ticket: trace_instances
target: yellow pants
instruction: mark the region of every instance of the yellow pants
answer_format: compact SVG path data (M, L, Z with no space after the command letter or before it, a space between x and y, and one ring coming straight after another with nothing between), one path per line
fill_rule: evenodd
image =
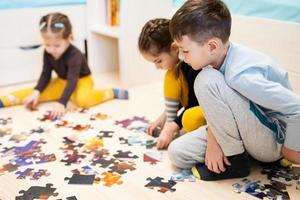
M92 76L88 76L80 78L74 91L71 96L71 100L80 107L87 108L93 106L110 99L114 97L112 89L108 89L98 90L94 89L94 85L93 81ZM58 100L61 96L66 86L67 81L59 78L55 78L51 80L51 81L45 89L40 95L39 101L42 102L53 101ZM24 98L32 93L35 90L32 88L28 89L22 89L11 93L5 96L0 97L0 99L3 103L5 107L8 106L18 105L22 104Z
M181 70L179 71L179 75L177 78L172 70L168 70L165 75L164 84L164 95L166 98L176 100L180 102L183 107L185 107L188 103L188 85L183 74ZM200 106L196 106L186 110L183 115L182 120L183 129L187 132L193 131L201 126L206 124L206 121L201 108Z

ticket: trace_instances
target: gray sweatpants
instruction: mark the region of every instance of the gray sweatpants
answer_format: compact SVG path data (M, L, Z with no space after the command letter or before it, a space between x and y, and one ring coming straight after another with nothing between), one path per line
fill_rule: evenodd
M279 159L282 145L277 143L274 134L269 128L262 124L250 109L250 101L246 98L228 86L225 81L222 73L210 67L206 67L197 76L194 84L194 88L199 104L202 108L208 125L211 129L218 143L226 156L230 156L242 153L246 150L251 156L260 161L269 162ZM169 146L168 151L170 160L179 168L190 168L195 164L199 162L204 163L207 141L207 135L206 126L201 127L174 140Z

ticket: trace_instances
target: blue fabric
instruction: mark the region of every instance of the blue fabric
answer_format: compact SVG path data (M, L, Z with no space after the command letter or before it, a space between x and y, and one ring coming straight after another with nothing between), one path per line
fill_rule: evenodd
M249 1L241 0L223 0L227 5L231 11L232 13L240 15L251 16L273 19L289 21L300 23L300 1L298 0L247 0Z
M295 150L300 151L300 144L299 142L300 136L299 132L300 128L300 96L292 92L287 72L279 66L267 56L257 51L234 43L231 43L225 59L219 71L224 74L226 82L229 86L238 92L258 106L268 118L269 122L277 126L276 138L280 141L285 137L284 143L286 147ZM261 122L266 125L265 121L260 116ZM272 128L269 123L268 127L275 131L275 128Z
M288 21L300 23L300 0L223 0L229 8L232 14L242 15L247 16L252 16L272 19ZM176 7L180 7L186 0L173 0L173 5Z
M25 8L40 7L55 6L60 5L81 4L85 4L86 2L86 0L0 0L0 9L10 9Z

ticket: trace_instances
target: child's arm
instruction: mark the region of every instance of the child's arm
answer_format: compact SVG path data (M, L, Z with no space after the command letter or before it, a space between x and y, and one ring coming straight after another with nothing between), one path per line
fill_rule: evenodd
M80 60L76 57L78 56L74 56L70 58L69 59L67 62L68 67L67 80L66 86L58 102L65 106L69 100L77 85L79 79L81 67L82 62L81 64Z
M34 89L33 93L24 98L23 102L27 108L32 109L36 108L37 105L39 100L40 94L46 87L50 81L51 80L51 76L52 68L49 64L47 58L46 54L44 52L44 56L43 60L44 62L42 71L37 84Z
M164 127L160 134L158 139L157 140L157 148L159 149L163 149L167 147L169 145L173 138L175 134L179 129L179 126L174 122L167 122Z
M65 114L66 109L66 105L71 96L75 89L77 85L79 79L81 67L81 62L79 62L77 57L75 55L67 60L68 70L66 87L65 87L63 92L60 98L56 104L55 104L51 113L51 117L54 119L55 119L59 118Z
M47 57L46 53L44 53L43 64L43 69L38 81L38 82L34 89L39 91L41 93L47 86L51 79L51 76L52 68L47 59Z

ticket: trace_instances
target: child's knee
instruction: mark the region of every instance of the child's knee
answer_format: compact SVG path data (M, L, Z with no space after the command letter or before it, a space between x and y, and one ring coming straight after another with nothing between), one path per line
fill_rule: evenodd
M86 97L88 96L83 94L81 95L77 95L73 100L76 105L83 108L87 108L90 107L90 100Z
M204 68L197 76L194 83L194 90L196 95L198 99L198 101L205 98L206 97L216 89L219 84L224 83L225 83L224 76L217 70L210 67L206 67L208 68Z
M186 110L183 115L182 120L183 129L187 132L190 132L200 127L201 126L206 124L206 121L204 115L200 106L197 106Z
M183 150L180 143L176 140L175 140L169 145L168 149L168 153L170 161L177 167L183 169L188 169L192 167L193 166L188 166L185 159L184 158Z

